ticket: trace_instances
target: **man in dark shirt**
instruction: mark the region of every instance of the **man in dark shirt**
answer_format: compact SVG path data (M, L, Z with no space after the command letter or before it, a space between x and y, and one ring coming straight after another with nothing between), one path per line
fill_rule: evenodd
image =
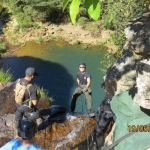
M87 105L88 113L92 112L92 96L91 98L92 92L90 88L91 80L91 75L87 72L86 71L86 64L84 63L80 63L79 66L79 71L76 76L77 76L77 82L78 86L75 90L72 97L71 106L70 105L71 112L74 112L76 105L76 101L78 97L79 96L83 93L85 94L87 102Z
M36 87L35 86L31 84L31 81L35 78L33 77L38 76L38 74L35 69L35 68L30 67L26 69L25 73L25 77L20 79L17 80L16 85L18 81L19 80L20 80L20 83L23 84L28 85L30 84L29 88L25 90L24 96L23 99L23 103L17 103L16 101L16 107L17 107L15 119L16 119L16 128L18 128L19 123L22 119L24 114L26 113L33 112L33 111L36 107L38 103L38 99ZM14 90L16 93L16 86L15 84Z

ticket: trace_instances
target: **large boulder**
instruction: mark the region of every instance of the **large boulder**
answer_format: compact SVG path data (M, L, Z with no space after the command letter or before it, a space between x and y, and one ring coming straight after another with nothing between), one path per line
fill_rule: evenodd
M147 77L149 70L149 63L148 59L150 58L150 30L150 12L146 12L148 13L145 13L141 16L128 23L125 28L125 33L127 41L125 44L123 48L122 56L116 60L116 62L109 67L104 78L106 85L107 92L108 91L113 95L115 95L127 90L133 87L138 86L139 89L140 87L139 80L140 79L142 74L142 77L145 83L147 82ZM148 95L145 97L148 97L149 93L145 94ZM148 73L144 73L143 75L143 71ZM141 93L141 91L138 92Z
M145 132L150 132L149 126L144 126L150 122L150 93L149 89L150 89L150 57L150 12L146 12L141 16L128 23L125 28L125 34L127 40L123 48L122 56L116 60L116 62L109 67L106 74L104 78L106 87L106 90L110 93L114 95L111 102L111 106L112 110L116 117L115 120L114 141L115 141L122 137L130 132L137 132L131 136L126 138L115 147L115 150L120 150L137 149L141 150L148 149L150 146L148 139L150 138L148 133Z
M69 115L69 113L67 113L67 120L61 123L55 123L57 122L50 123L45 121L45 127L39 118L37 121L38 125L38 126L43 125L43 126L34 138L35 143L41 147L43 149L59 150L63 149L68 150L73 150L74 148L81 147L87 149L87 139L91 134L95 128L96 124L96 121L92 118L80 116L77 117ZM0 147L2 146L10 140L15 138L19 138L20 139L17 135L17 131L15 127L15 112L16 110L14 96L13 83L10 84L4 83L0 87L0 107L1 111L0 112ZM44 110L49 109L50 105L49 101L44 99L40 99L39 104L39 109ZM85 143L86 142L85 146L83 143Z

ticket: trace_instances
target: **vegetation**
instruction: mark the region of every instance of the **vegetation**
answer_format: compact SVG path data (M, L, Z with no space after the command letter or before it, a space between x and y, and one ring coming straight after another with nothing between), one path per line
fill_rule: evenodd
M50 21L53 23L58 23L64 21L67 13L65 11L63 14L62 9L62 0L52 0L50 1L46 0L40 1L42 0L31 0L33 1L27 0L17 0L19 1L13 0L6 0L8 1L4 1L0 2L0 4L8 9L9 14L14 17L18 23L18 28L22 30L25 28L33 27L38 28L37 22L46 22Z
M4 1L0 0L0 4L6 9L7 9L10 16L16 20L17 24L14 28L14 34L21 30L24 33L28 32L27 28L42 28L39 23L48 23L46 24L56 23L58 24L63 22L67 22L71 20L73 24L77 23L83 26L83 28L89 30L93 33L92 36L95 37L100 35L102 31L99 31L103 28L108 29L114 31L109 42L114 42L114 44L118 46L118 56L121 56L121 51L126 39L125 37L124 30L125 26L128 22L134 18L139 16L143 12L144 8L144 4L146 0L115 0L117 1L111 0L87 0L83 1L79 0L42 0L44 1L38 0L10 0ZM94 20L99 20L103 23L103 27L97 23L94 24L90 23ZM37 41L43 41L42 37L37 37ZM106 61L108 65L108 59L110 60L108 56L106 56ZM15 39L11 38L14 43L18 41ZM79 44L78 40L75 44ZM113 62L116 58L112 59ZM62 39L59 36L58 39ZM62 31L61 27L59 30ZM56 39L56 37L52 37Z
M84 1L86 9L91 18L92 18L97 21L99 18L101 9L100 8L100 4L99 0L86 0ZM81 0L72 0L70 4L70 8L69 11L72 23L74 24L76 23L76 19L77 15L79 12L79 8L81 3L82 5ZM63 10L64 10L70 1L71 0L64 0L63 3Z
M142 13L144 9L144 1L142 0L117 0L114 4L114 1L112 0L104 0L106 1L102 2L103 10L102 18L104 27L107 29L111 29L111 30L115 31L112 35L112 41L113 41L115 45L117 45L119 50L121 50L125 41L125 37L124 30L125 27L129 21L133 20L133 18L137 17L142 14Z
M2 55L5 51L6 53L6 45L0 38L0 55Z
M10 72L10 70L6 70L6 72L4 69L0 69L0 82L11 82L13 80L13 76Z
M35 84L37 91L38 94L40 94L41 98L48 100L51 102L55 101L54 100L53 97L49 97L48 94L49 94L48 90L44 89L44 88L39 86L36 84Z

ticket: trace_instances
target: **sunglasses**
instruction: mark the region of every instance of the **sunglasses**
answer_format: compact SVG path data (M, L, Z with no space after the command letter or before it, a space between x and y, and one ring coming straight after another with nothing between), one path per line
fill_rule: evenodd
M78 67L81 68L86 68L84 67Z

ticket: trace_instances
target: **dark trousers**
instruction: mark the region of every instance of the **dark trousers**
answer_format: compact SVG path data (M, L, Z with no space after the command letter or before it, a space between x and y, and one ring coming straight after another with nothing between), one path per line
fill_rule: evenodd
M16 104L17 110L16 109L16 114L15 118L16 122L18 122L22 120L24 114L30 112L34 111L32 109L32 108L27 107L29 106L18 104Z

